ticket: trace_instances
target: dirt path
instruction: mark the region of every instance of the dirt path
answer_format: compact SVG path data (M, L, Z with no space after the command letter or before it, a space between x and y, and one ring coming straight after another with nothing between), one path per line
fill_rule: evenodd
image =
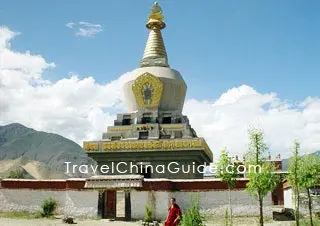
M62 220L58 220L38 219L18 219L4 218L0 218L0 225L3 226L65 226L68 224L63 223ZM123 222L119 221L111 222L107 220L78 220L76 225L83 226L133 226L142 225L138 222ZM290 226L292 222L273 222L271 223L266 223L265 226ZM253 226L257 225L257 223L251 222L236 222L235 220L234 225L237 226ZM206 222L206 226L221 226L220 222L213 223L215 222Z
M58 220L38 219L16 219L4 218L0 218L0 225L3 226L64 226L69 225L64 223L63 224L62 220ZM76 225L83 226L134 226L141 225L137 222L119 222L121 221L110 222L106 220L78 220Z

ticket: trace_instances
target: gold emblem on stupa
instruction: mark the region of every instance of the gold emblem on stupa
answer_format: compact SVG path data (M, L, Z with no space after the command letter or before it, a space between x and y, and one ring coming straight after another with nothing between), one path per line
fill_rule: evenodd
M137 103L140 108L154 108L159 107L161 97L163 89L163 85L160 79L157 77L149 73L144 73L136 79L132 87L133 92L135 96Z

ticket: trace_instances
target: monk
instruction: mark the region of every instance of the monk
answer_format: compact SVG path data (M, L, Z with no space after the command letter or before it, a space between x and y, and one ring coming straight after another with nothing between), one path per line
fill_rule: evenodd
M171 198L170 201L170 205L168 211L168 215L165 222L165 226L178 226L179 224L180 218L182 214L182 212L180 208L176 203L176 199L175 198Z

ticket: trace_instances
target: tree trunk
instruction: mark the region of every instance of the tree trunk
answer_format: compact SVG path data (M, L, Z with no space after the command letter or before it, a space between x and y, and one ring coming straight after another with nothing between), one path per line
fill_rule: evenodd
M309 213L310 219L310 226L315 226L313 225L312 212L312 201L309 188L307 188L308 202Z
M299 211L300 202L299 195L300 197L299 192L300 192L298 187L296 185L296 189L294 191L294 198L295 210L294 215L295 213L295 218L296 226L299 226L300 225L299 216L300 218Z
M263 200L260 192L258 193L259 205L259 225L262 226L264 225L263 216Z
M228 188L229 192L229 202L230 216L230 225L232 226L233 225L232 216L232 211L231 196L231 191L230 187Z

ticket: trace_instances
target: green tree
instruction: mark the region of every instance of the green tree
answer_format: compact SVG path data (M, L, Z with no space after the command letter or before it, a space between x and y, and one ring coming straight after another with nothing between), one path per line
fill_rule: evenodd
M191 196L190 201L190 207L182 217L182 219L179 224L181 226L204 226L203 220L204 220L203 216L201 215L200 210L199 195L195 196Z
M312 200L310 192L310 189L314 188L316 186L320 183L320 157L311 155L307 155L302 158L302 161L300 173L301 180L300 181L300 186L306 190L308 198L308 205L310 222L310 226L314 226L313 220L312 217Z
M263 133L260 129L254 128L249 130L249 149L246 158L249 160L245 163L249 165L259 166L260 170L252 170L247 173L249 181L246 186L247 186L246 190L252 195L258 199L259 205L259 225L262 226L264 225L263 214L263 202L264 198L270 191L274 190L278 183L280 179L278 175L274 173L275 171L275 166L271 162L267 162L265 157L264 157L268 148L264 141L264 137Z
M301 167L301 157L299 156L300 148L300 144L296 139L293 143L293 156L289 161L289 165L287 179L289 183L292 187L294 194L295 215L295 217L296 225L299 226L300 214L299 216L300 202L300 198L299 200L300 194L300 189L301 177L300 173Z
M233 223L232 218L232 210L231 193L231 189L233 189L234 188L236 184L236 180L237 176L236 167L230 156L229 156L227 151L225 147L221 152L219 162L218 160L217 167L218 171L217 173L217 177L221 179L222 181L223 182L227 184L228 188L229 207L230 217L230 225L234 224ZM225 217L228 217L228 211L226 212L227 216ZM228 225L228 221L226 221L226 225Z

